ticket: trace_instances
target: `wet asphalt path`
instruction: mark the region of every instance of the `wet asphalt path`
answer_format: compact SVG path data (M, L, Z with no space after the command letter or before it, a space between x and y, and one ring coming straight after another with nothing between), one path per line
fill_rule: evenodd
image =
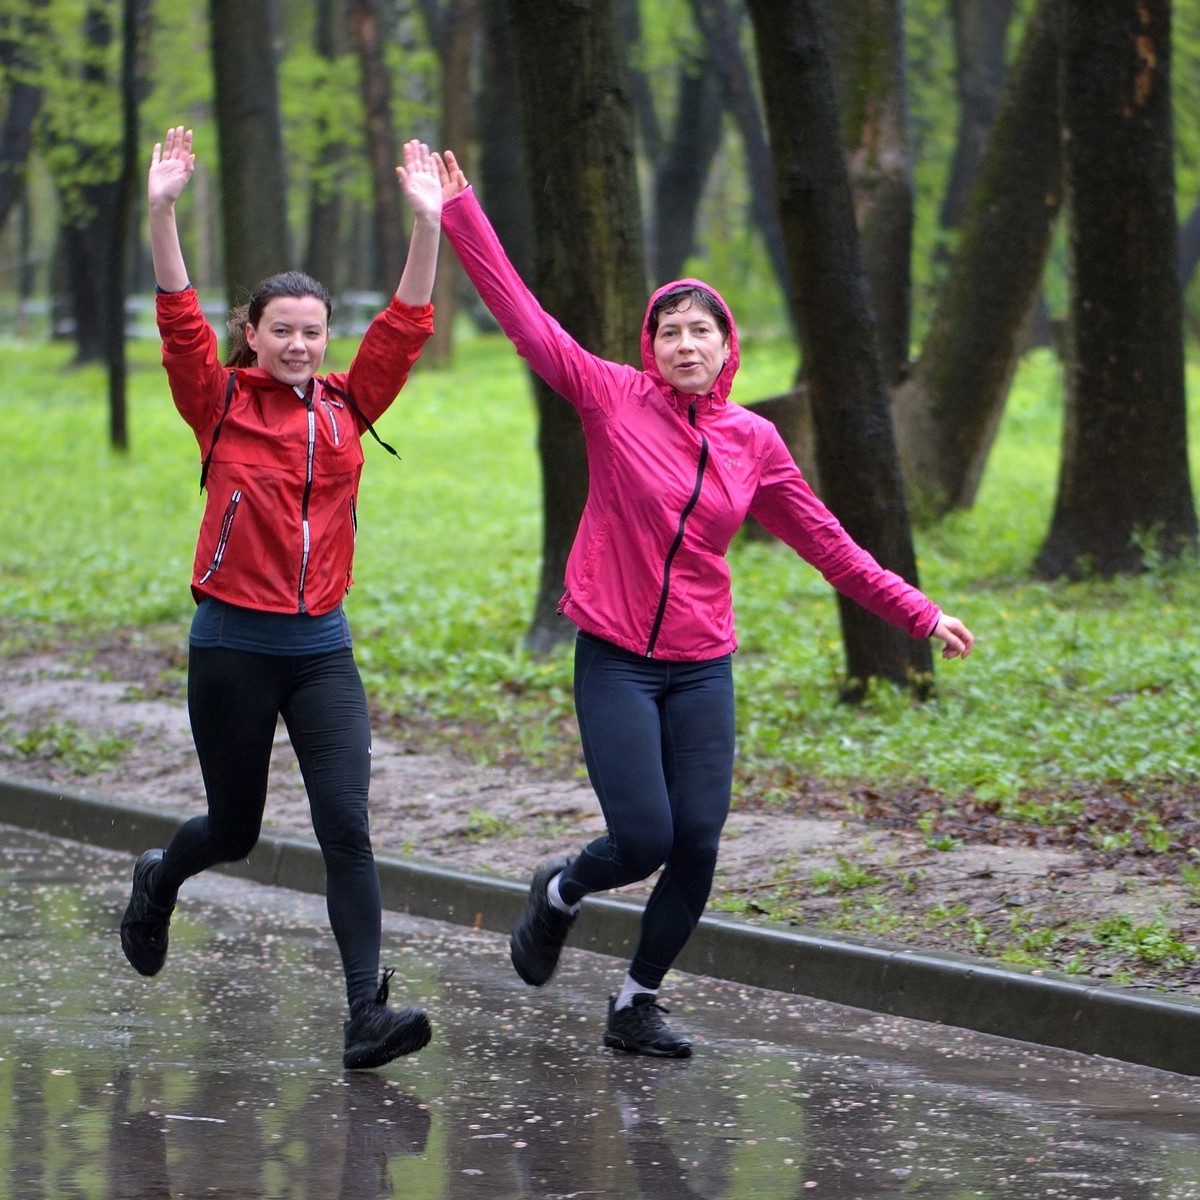
M396 968L392 1001L423 1003L434 1023L434 1040L424 1052L374 1073L347 1074L340 1065L341 979L321 899L213 874L189 883L173 925L171 955L160 977L143 981L123 962L116 934L133 857L0 826L3 918L0 935L0 1196L31 1200L194 1197L371 1200L389 1195L424 1200L577 1197L786 1200L803 1197L1142 1200L1200 1197L1200 1080L689 976L670 977L663 1001L697 1045L692 1060L663 1062L621 1056L600 1046L606 998L624 973L622 962L570 949L552 986L528 990L512 973L503 936L385 913L385 961Z

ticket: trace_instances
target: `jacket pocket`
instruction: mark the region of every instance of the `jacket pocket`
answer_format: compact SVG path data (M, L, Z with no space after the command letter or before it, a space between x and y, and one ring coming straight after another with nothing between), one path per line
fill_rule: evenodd
M233 525L242 497L241 489L235 489L230 498L223 515L218 539L211 563L198 583L203 584L220 568L232 530Z

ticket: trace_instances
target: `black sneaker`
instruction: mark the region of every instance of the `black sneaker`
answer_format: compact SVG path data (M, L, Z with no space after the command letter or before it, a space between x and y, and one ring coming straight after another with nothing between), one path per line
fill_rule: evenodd
M419 1006L395 1010L387 1008L388 982L394 973L391 969L385 971L375 999L358 1007L344 1024L344 1068L354 1070L379 1067L398 1057L419 1051L431 1040L431 1029L426 1013Z
M516 972L525 983L540 987L547 983L556 970L563 945L577 916L558 910L548 899L547 884L569 865L570 859L558 859L542 864L533 873L526 907L510 934L510 956Z
M609 999L608 1019L603 1045L628 1053L656 1057L684 1058L692 1056L692 1045L690 1040L672 1031L664 1022L661 1016L669 1011L656 1003L652 994L642 994L634 997L632 1004L619 1010L615 1009L615 996Z
M142 976L153 976L161 970L167 956L169 922L175 906L159 904L150 898L149 889L151 877L163 859L163 849L146 850L138 859L133 870L131 898L123 917L120 929L122 947L129 962Z

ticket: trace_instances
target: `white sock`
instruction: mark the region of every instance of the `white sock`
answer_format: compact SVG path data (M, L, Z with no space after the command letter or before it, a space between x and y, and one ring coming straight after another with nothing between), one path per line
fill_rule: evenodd
M658 989L650 989L636 982L628 973L614 1003L614 1010L619 1010L631 1005L634 997L638 995L648 995L653 997L657 995Z
M554 908L570 915L576 915L581 908L578 902L573 906L567 904L561 896L559 889L559 883L562 873L560 872L552 878L547 887L547 897Z

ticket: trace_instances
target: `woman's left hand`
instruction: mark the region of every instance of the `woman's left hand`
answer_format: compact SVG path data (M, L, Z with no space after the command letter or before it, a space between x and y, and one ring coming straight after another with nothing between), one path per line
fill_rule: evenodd
M960 657L965 658L970 654L974 641L974 637L970 630L957 618L943 614L940 618L931 635L944 643L940 655L945 659Z

